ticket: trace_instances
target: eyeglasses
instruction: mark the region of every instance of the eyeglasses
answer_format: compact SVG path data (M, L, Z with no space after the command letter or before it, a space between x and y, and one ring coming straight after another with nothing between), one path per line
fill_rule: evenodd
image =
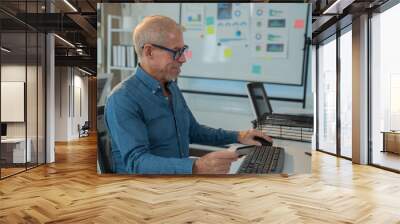
M149 44L151 45L158 48L169 52L172 53L173 59L173 60L177 60L187 51L189 47L186 45L184 45L184 47L177 50L172 50L174 49L167 48L163 46L155 44ZM144 48L144 47L145 46L141 47Z

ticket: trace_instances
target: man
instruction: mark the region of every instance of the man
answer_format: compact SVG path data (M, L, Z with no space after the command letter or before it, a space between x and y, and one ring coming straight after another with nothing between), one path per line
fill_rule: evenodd
M180 73L182 64L186 62L184 53L187 48L184 44L182 32L180 26L170 18L162 16L151 16L145 18L135 29L133 34L135 50L139 58L139 62L135 74L117 86L108 98L105 112L106 122L112 141L112 150L115 172L120 173L151 174L218 174L227 173L232 162L238 158L233 150L226 150L209 153L197 159L189 159L189 144L193 143L213 145L222 145L236 142L259 145L260 143L253 140L253 136L259 136L271 141L270 137L264 135L259 131L253 130L237 132L211 128L198 124L187 105L175 81Z

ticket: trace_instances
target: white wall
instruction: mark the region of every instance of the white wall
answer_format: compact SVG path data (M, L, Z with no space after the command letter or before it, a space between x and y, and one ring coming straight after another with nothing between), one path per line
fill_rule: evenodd
M16 65L2 65L1 68L1 81L4 82L22 82L26 83L25 77L26 73L26 69L25 65L20 65L14 64ZM25 136L25 128L24 122L8 122L8 136L20 137ZM32 74L29 71L33 70L32 66L28 66L28 74ZM9 110L11 108L1 108L2 112L3 114L5 110ZM21 108L23 113L24 113L24 106ZM2 96L2 98L6 97L8 96Z
M83 76L84 74L75 68L67 67L56 67L55 98L55 141L67 141L79 138L78 128L78 124L82 126L88 119L88 78ZM82 111L80 114L80 108Z
M26 87L26 100L24 96L22 98L22 104L24 104L17 108L7 107L1 107L2 112L13 113L22 113L23 118L21 122L6 122L7 126L7 138L24 138L26 135L31 145L29 146L31 150L32 162L36 162L36 158L38 158L40 163L44 163L44 133L45 135L44 127L45 123L44 116L44 94L45 90L43 88L44 84L43 79L44 75L41 66L36 66L21 64L3 64L1 67L1 80L5 82L24 82ZM20 89L18 93L24 95L24 94L24 89ZM11 98L10 96L2 95L2 97ZM26 112L26 119L23 117ZM6 89L2 89L3 92Z
M7 65L1 65L1 81L22 82L26 83L25 77L27 72L30 85L36 85L36 81L32 81L30 75L35 74L36 76L36 67L32 66L28 66L15 64L11 64ZM32 89L33 88L27 88L27 105L32 107L27 111L28 127L28 138L32 130L36 130L36 113L32 113L32 111L36 111L36 109L31 109L36 107L36 88ZM7 122L7 137L25 137L25 130L26 122ZM1 110L6 110L9 108L1 108ZM29 105L33 102L35 102L33 105Z
M65 141L69 138L67 136L68 129L67 125L68 109L68 98L69 100L68 91L69 80L67 75L68 71L67 67L56 67L55 70L55 141Z
M2 65L1 68L2 81L20 81L25 82L25 73L26 75L25 69L26 69L25 65ZM28 65L28 69L30 68Z
M76 72L79 70L75 70L74 81L73 86L74 84L74 97L73 95L74 101L74 106L72 116L73 114L72 125L72 134L73 138L75 138L79 135L77 127L78 124L83 125L85 121L88 121L88 78L80 75L84 73L79 72L77 76Z

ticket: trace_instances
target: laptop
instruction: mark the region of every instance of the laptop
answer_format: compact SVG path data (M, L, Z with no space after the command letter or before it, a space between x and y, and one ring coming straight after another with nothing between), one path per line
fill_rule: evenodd
M286 124L294 125L311 126L312 128L313 122L313 115L297 114L282 114L274 113L270 103L270 99L269 99L265 89L263 83L257 82L247 83L247 90L250 101L252 105L253 111L258 121L263 121L268 120L272 121L278 125L288 125Z

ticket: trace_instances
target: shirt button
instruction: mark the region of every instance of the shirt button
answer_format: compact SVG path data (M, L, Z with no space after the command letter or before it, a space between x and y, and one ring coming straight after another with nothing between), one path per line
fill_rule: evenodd
M154 94L157 92L154 90L151 92Z

